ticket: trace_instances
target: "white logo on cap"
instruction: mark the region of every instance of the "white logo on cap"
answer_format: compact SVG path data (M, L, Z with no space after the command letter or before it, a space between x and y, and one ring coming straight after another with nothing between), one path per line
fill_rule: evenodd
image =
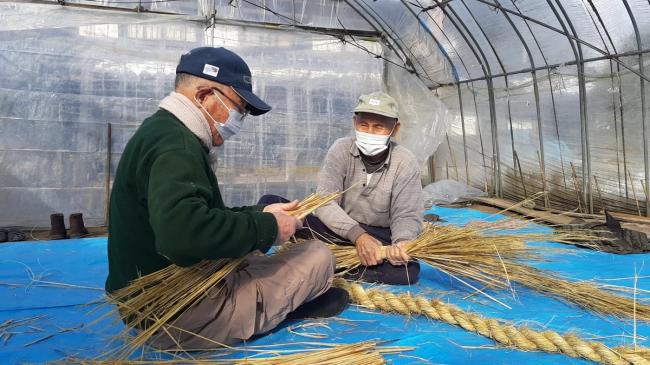
M377 106L381 104L381 101L379 99L375 99L371 98L370 100L369 98L369 104L375 106Z
M204 66L203 73L209 76L213 77L217 77L217 76L219 72L219 67L208 64L205 64Z

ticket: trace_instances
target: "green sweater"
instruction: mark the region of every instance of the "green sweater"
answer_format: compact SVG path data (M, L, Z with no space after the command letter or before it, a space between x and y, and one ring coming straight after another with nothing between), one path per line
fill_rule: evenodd
M106 283L106 290L112 292L128 285L129 281L164 268L172 263L181 266L190 266L204 259L234 258L242 256L258 248L264 249L273 244L278 234L276 220L272 214L262 212L262 206L228 208L224 205L215 176L208 162L207 151L193 134L173 115L167 111L161 109L145 120L127 144L118 165L110 199L108 251L109 273Z

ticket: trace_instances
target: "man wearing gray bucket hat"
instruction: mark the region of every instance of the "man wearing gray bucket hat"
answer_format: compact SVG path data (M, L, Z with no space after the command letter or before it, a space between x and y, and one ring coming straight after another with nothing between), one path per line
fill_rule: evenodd
M308 229L297 232L299 236L312 236L320 239L354 244L363 267L355 272L347 274L347 278L389 284L407 284L417 282L419 273L419 263L411 260L402 247L409 241L415 238L421 232L423 207L419 168L415 156L404 147L391 140L400 128L397 102L390 96L382 91L360 96L353 118L355 136L338 139L330 148L318 177L318 191L325 192L346 191L341 198L322 207L304 220ZM274 196L264 196L260 203L275 203L287 200ZM381 245L387 245L387 263L381 256Z
M318 190L326 192L337 191L346 191L341 198L317 210L314 214L326 225L317 229L321 235L333 235L344 238L355 245L361 262L366 267L361 267L357 273L350 273L354 279L391 284L405 284L417 282L420 264L412 261L403 249L403 245L416 237L421 232L423 207L419 165L414 155L404 147L391 140L400 128L397 101L383 91L360 96L353 118L355 136L337 140L329 150L318 178ZM381 245L387 245L387 263L381 259Z
M246 115L262 115L272 108L252 92L252 76L248 65L236 54L224 48L201 47L182 55L176 71L175 91L161 101L158 111L144 121L125 147L117 169L110 200L108 249L109 267L106 289L109 294L127 286L133 279L155 272L173 264L184 267L191 266L205 260L242 257L257 249L265 251L273 244L285 242L303 223L285 212L296 207L297 202L232 208L225 207L210 161L214 156L215 149L239 131ZM322 242L314 240L272 256L249 255L241 266L224 279L225 288L216 295L205 295L172 320L170 326L153 338L152 344L161 348L181 347L188 349L211 348L218 344L231 344L271 330L286 318L324 317L338 314L348 302L347 293L343 289L330 288L334 271L334 257ZM148 323L132 323L125 317L127 324L141 328Z

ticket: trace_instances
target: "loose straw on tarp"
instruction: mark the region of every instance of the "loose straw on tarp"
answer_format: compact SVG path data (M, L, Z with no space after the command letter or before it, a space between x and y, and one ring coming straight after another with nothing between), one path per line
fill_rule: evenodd
M412 257L446 273L485 295L487 294L459 278L469 278L489 288L511 288L510 282L515 282L536 291L556 297L593 311L622 318L630 318L650 322L650 306L637 302L631 298L617 295L590 282L574 282L567 280L552 272L539 269L517 262L522 259L542 260L538 249L526 245L524 240L545 241L568 241L587 238L586 234L572 231L546 234L493 234L489 230L472 227L464 227L427 225L422 233L405 247L406 252ZM337 268L349 270L361 266L355 247L346 246L328 245L337 258ZM507 305L493 298L488 297L507 307Z
M122 356L126 357L142 346L155 334L160 331L166 331L165 325L195 303L201 300L208 295L218 295L222 289L223 279L236 269L245 259L245 257L233 259L205 260L191 267L180 267L172 264L163 269L141 277L132 281L128 286L113 293L109 299L111 303L115 304L122 318L126 318L130 324L135 325L146 323L146 328L140 331L122 350ZM336 192L327 194L312 194L300 202L296 209L286 213L301 219L323 205L339 197L341 193ZM129 330L128 326L121 335L126 335Z
M399 346L383 346L375 341L366 341L358 343L333 345L317 344L319 348L311 348L291 350L293 354L284 355L247 357L240 359L212 359L208 357L192 358L178 358L167 360L158 359L154 360L83 359L72 357L64 359L61 363L84 365L158 365L243 365L247 364L254 365L310 365L314 364L329 365L349 364L382 365L386 363L383 356L387 354L396 354L407 351L413 350L413 347ZM274 353L278 350L269 350L268 353ZM245 347L237 350L246 351Z

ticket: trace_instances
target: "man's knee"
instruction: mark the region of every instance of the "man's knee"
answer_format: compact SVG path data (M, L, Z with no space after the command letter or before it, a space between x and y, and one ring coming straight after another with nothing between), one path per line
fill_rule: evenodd
M271 194L266 194L268 195L263 195L259 200L257 204L260 205L266 205L278 203L284 203L289 202L288 200L280 196Z
M324 272L327 272L330 277L333 276L336 260L330 249L328 248L326 244L321 241L313 240L302 244L305 245L305 252L307 253L309 262L315 266L322 267Z

